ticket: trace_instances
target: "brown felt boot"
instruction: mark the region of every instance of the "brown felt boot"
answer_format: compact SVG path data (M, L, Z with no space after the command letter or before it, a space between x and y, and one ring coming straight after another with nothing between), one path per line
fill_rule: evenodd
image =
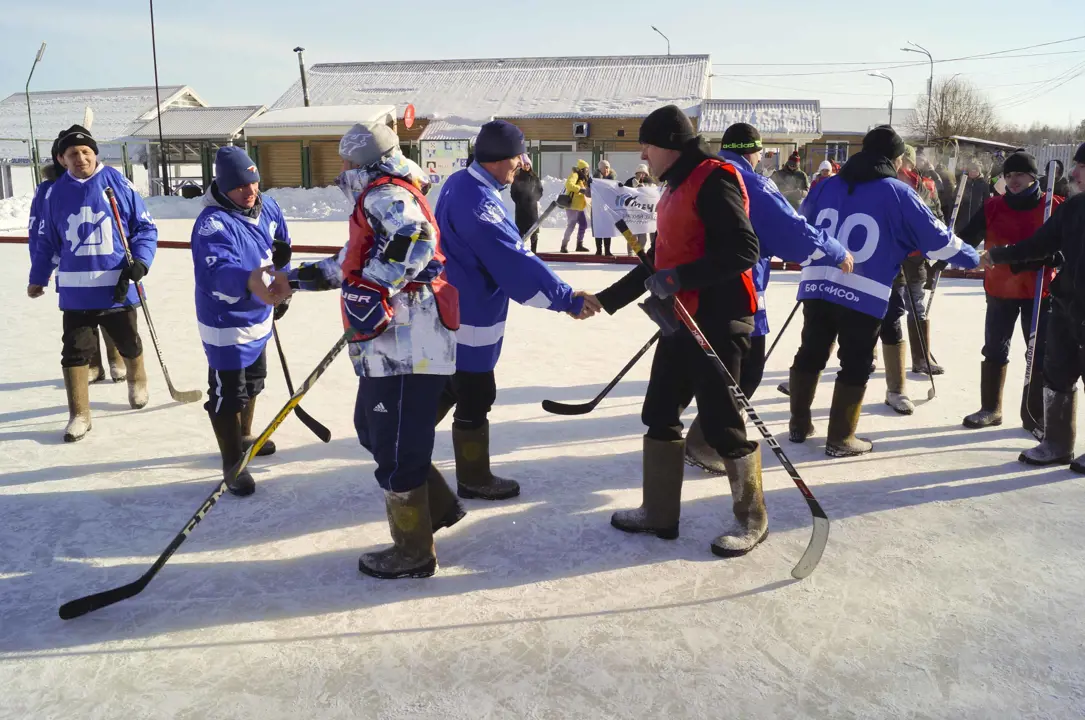
M143 354L134 358L124 358L127 374L126 378L128 385L128 397L131 408L140 409L146 406L149 400L147 384L147 377L143 360Z
M490 467L489 436L489 426L488 422L479 429L462 429L453 425L452 432L457 478L457 493L459 497L467 499L501 500L519 496L521 487L515 481L501 478L492 473Z
M815 430L812 421L811 408L820 378L820 373L810 373L791 368L789 382L791 415L789 425L789 441L797 443L801 443L814 434Z
M433 537L432 521L429 510L428 488L425 484L420 487L406 492L385 491L386 510L393 546L387 549L362 555L359 560L359 569L363 574L380 579L423 578L432 576L438 568Z
M762 487L762 473L760 447L746 456L736 460L728 459L723 461L727 464L728 477L730 482L734 515L738 529L720 536L711 544L711 550L716 556L727 557L741 556L749 552L766 538L768 534L767 514Z
M698 415L694 419L686 435L685 456L685 464L702 469L712 474L725 475L726 471L725 463L715 449L710 446L705 438Z
M1001 425L1003 421L1002 410L1002 403L1003 393L1006 376L1006 366L997 364L984 360L981 364L981 409L975 413L966 416L962 422L965 427L975 429Z
M253 494L255 490L255 482L248 470L244 469L234 477L231 471L244 455L240 417L239 413L227 414L217 414L208 412L220 451L224 476L228 489L232 494L242 497Z
M109 367L110 377L114 383L125 381L127 377L127 369L123 357L107 331L102 330L101 335L106 347L107 360Z
M89 362L88 371L88 383L93 384L105 380L105 371L103 366L102 357L100 346L100 335L105 334L100 332L98 328L93 328L94 342L94 348Z
M430 515L435 533L439 529L451 527L465 516L466 512L438 469L431 463L426 480Z
M912 415L915 409L914 405L905 392L906 385L905 364L905 348L903 343L892 345L883 343L885 362L885 375L887 389L885 403L896 412L903 415Z
M89 389L88 385L89 369L86 365L73 367L63 368L63 375L67 398L70 417L65 429L64 442L75 442L80 440L91 430L91 416L89 402Z
M256 401L257 397L252 397L245 406L240 415L243 440L243 447L246 451L256 440L252 433L252 427L254 420ZM276 451L276 446L273 441L269 438L260 448L256 454L257 457L263 457L273 455Z
M662 539L676 539L679 534L679 524L685 440L667 441L658 440L645 436L643 440L642 503L641 508L614 512L611 521L612 526L625 532L653 534Z
M849 385L837 380L835 384L827 435L826 454L832 457L849 457L870 453L874 447L871 441L855 436L865 392L865 387Z
M911 348L912 364L912 372L920 374L933 375L941 375L945 373L942 366L936 364L932 361L928 364L928 360L924 357L923 348L925 347L929 356L931 351L930 328L930 320L920 321L918 329L914 321L909 320L907 323L909 335L909 344ZM920 341L921 337L925 345L921 345Z

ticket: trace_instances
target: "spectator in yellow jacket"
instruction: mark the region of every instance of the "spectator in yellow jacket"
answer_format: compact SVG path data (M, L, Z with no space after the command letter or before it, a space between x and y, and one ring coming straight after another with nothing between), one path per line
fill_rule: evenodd
M583 241L587 228L587 218L586 211L588 204L587 188L590 182L590 165L582 159L577 161L575 168L567 178L564 190L571 200L571 204L566 210L567 225L561 247L561 253L568 253L568 244L574 227L578 228L576 252L589 252L588 248L584 246Z

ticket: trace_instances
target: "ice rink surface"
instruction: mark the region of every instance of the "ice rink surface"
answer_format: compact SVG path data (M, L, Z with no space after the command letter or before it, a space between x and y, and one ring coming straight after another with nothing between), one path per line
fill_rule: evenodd
M930 404L926 377L908 376L916 414L901 418L885 406L882 371L871 379L859 432L875 441L873 455L833 461L822 452L834 367L824 377L814 407L818 434L804 445L786 443L787 399L776 392L800 339L798 321L785 333L754 402L833 521L828 548L815 574L799 583L788 576L810 537L807 504L766 446L763 450L771 535L753 554L728 561L710 555L709 544L731 517L727 481L687 468L680 539L672 542L620 533L608 525L611 512L640 504L640 405L651 364L646 357L592 414L576 417L546 415L540 400L584 401L595 395L654 331L638 308L582 322L534 308L512 307L498 372L499 396L491 418L494 469L521 482L523 495L507 503L466 502L468 517L436 538L441 571L429 580L377 581L358 574L357 555L389 542L382 497L351 423L356 383L348 358L340 357L302 404L334 433L327 446L291 417L274 436L280 451L252 466L259 490L249 499L225 496L142 595L75 620L60 621L56 609L66 600L133 581L149 566L219 481L217 448L204 410L171 402L145 331L152 403L141 412L128 409L124 383L92 385L93 431L77 445L61 442L67 411L60 370L60 316L53 291L33 302L25 297L27 247L2 245L0 391L0 718L895 718L1070 718L1085 715L1082 600L1085 589L1085 481L1064 469L1028 469L1015 459L1033 441L1016 423L1025 346L1015 337L1002 427L970 432L959 421L977 405L984 298L979 282L943 281L934 310L934 352L947 369ZM180 389L206 388L206 367L194 320L190 255L162 249L147 281L152 311L172 377ZM297 295L279 327L295 382L301 382L341 332L336 293ZM617 278L624 267L558 266L573 287L597 291ZM793 305L797 275L779 272L768 296L773 327L778 330ZM270 350L268 386L256 415L262 426L288 398L275 351ZM292 223L303 242L341 242L343 223ZM438 429L435 461L453 480L450 419ZM190 221L162 222L163 238L186 240Z

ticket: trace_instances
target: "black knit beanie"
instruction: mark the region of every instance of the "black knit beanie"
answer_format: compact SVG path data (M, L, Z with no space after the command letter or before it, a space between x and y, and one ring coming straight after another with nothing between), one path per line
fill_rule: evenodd
M762 141L758 130L752 125L745 123L735 123L728 127L723 135L721 147L722 150L731 150L741 155L752 154L762 149Z
M1085 164L1085 143L1081 144L1073 157L1073 161L1081 164Z
M74 125L59 134L57 140L57 154L62 156L68 148L79 145L90 147L97 156L98 152L98 147L90 132L80 125Z
M1026 173L1032 175L1034 178L1039 176L1039 168L1035 157L1023 150L1017 150L1008 156L1003 164L1002 173L1007 174L1013 172Z
M862 148L866 152L892 160L905 154L906 146L902 139L890 125L880 125L869 131L864 138Z
M645 118L639 130L639 142L667 149L680 150L691 140L697 136L689 118L676 105L668 105L654 111Z

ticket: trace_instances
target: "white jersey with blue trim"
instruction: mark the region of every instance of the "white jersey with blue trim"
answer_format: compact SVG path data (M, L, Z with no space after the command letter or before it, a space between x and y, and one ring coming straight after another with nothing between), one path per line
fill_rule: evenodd
M878 318L884 317L895 278L905 257L917 249L930 259L968 268L977 267L979 260L976 250L966 244L933 215L912 188L894 178L881 178L849 186L841 176L835 176L817 184L803 203L801 213L816 227L832 235L853 254L855 271L849 274L834 266L808 266L802 271L798 300L820 299L836 303Z

